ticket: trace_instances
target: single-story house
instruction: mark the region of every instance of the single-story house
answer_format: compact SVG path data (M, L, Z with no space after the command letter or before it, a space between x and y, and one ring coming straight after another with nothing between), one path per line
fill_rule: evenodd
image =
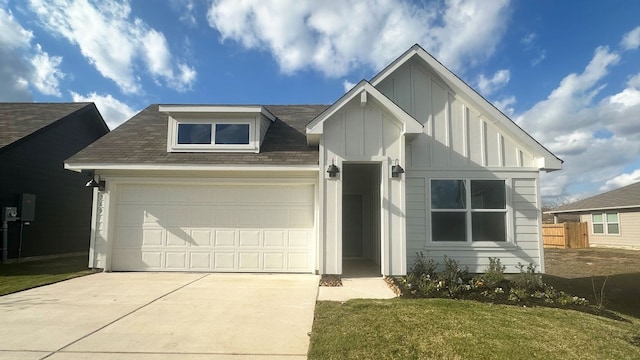
M86 251L89 244L92 196L91 190L86 188L87 176L64 170L64 161L110 131L93 103L0 103L0 209L17 208L19 220L7 222L7 258L42 256Z
M639 182L565 205L546 212L555 216L567 214L578 214L581 222L588 222L589 234L589 242L591 247L603 247L640 248L640 182Z
M420 251L441 261L444 254L475 272L484 270L490 257L499 257L511 272L518 262L543 266L539 172L561 169L561 161L418 45L413 46L369 81L363 80L331 105L152 105L68 160L65 167L74 171L93 170L100 181L105 181L105 190L96 193L89 266L116 271L296 272L327 274L343 274L343 259L369 259L383 275L405 274Z

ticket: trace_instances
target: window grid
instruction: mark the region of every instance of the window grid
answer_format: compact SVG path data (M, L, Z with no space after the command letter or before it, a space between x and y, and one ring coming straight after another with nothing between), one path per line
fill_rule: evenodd
M615 212L611 212L607 213L597 213L591 214L592 226L592 234L597 235L620 235L619 213Z
M506 188L506 182L503 180L492 180L499 181L503 184L502 190L504 203L503 208L473 208L472 203L472 182L477 181L482 181L485 179L430 179L430 196L432 200L430 204L431 220L431 241L438 242L463 242L454 240L437 240L434 236L434 213L465 213L465 229L464 242L467 243L478 241L473 239L473 214L492 213L503 213L504 240L495 242L507 242L507 217ZM433 206L433 181L463 181L465 193L465 208L438 208Z

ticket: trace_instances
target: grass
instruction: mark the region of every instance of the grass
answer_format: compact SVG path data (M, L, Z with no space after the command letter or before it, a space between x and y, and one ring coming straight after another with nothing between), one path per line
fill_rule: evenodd
M86 255L62 257L33 261L29 261L0 265L0 296L19 291L53 283L93 273L94 271L87 268L87 259Z
M527 308L505 305L495 305L470 301L442 299L394 299L390 300L352 300L344 303L336 302L318 302L316 309L308 359L546 359L640 359L640 325L629 321L618 321L574 311L549 308Z
M594 294L594 287L599 298L601 288L606 278L606 284L604 288L604 308L640 319L640 307L638 303L640 296L640 251L636 250L611 249L603 248L588 248L586 249L545 249L545 274L542 280L556 288L587 299L593 304L597 304L598 300Z

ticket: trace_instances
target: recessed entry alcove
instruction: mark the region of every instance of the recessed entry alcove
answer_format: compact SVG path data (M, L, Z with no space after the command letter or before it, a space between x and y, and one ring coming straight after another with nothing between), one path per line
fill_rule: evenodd
M380 261L381 257L381 169L380 163L344 163L343 170L342 215L342 238L343 276L381 276L381 271Z

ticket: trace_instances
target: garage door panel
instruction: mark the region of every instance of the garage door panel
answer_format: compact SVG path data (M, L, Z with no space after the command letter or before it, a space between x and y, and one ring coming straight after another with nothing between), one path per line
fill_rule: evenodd
M288 263L288 269L292 271L304 271L310 267L310 255L306 252L298 252L300 253L293 252L289 252L287 257Z
M184 229L172 227L173 228L167 228L167 238L166 247L185 247L194 240L190 236Z
M141 263L139 266L153 270L159 270L163 268L164 263L163 259L164 259L162 251L142 251L141 256ZM133 268L132 270L138 270Z
M191 235L193 240L193 245L196 246L204 247L206 248L211 246L212 240L212 233L211 229L194 229L191 231Z
M209 252L190 252L190 268L196 270L213 270L212 258L212 254Z
M309 231L295 230L288 230L288 247L293 248L303 248L307 247L310 241L311 235Z
M173 270L188 270L187 263L187 251L179 251L177 252L168 252L165 254L166 262L166 269Z
M239 230L239 245L242 249L242 247L250 247L254 248L260 246L260 230Z
M281 271L286 269L285 264L285 254L280 252L276 253L267 253L269 252L263 254L263 261L265 270L276 271Z
M311 185L287 185L234 185L217 185L118 185L117 190L115 236L112 265L113 270L262 272L312 272L315 239L314 222L314 191Z
M238 265L239 270L244 271L256 271L260 270L260 259L259 252L255 251L251 252L241 251L238 254Z
M266 248L273 247L277 247L281 248L285 246L285 230L264 230L264 247Z
M236 269L236 258L237 254L236 252L232 252L216 251L214 255L214 269L221 271L232 271Z

